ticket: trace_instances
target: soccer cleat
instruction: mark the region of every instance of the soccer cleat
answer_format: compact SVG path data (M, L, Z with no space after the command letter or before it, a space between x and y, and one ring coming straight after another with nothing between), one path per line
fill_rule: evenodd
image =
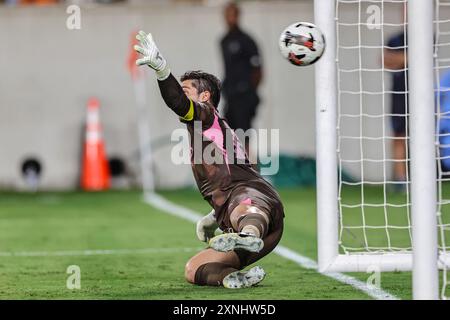
M211 238L209 242L209 246L216 251L225 252L231 251L235 249L241 249L252 252L259 252L263 248L264 244L263 240L255 236L242 233L225 233Z
M236 271L231 273L224 278L222 282L224 287L231 289L245 288L257 285L259 283L264 279L265 275L263 268L256 266L246 271Z

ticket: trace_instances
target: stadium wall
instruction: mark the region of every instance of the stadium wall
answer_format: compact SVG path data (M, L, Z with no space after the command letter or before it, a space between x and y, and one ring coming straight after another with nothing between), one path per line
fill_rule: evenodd
M46 7L25 7L15 8L0 6L0 37L2 41L0 53L0 143L2 154L0 158L0 189L21 189L25 187L20 170L21 161L30 156L37 157L43 164L42 189L69 190L78 187L82 143L87 99L92 96L99 97L101 104L101 116L108 155L124 157L131 171L139 177L138 148L135 98L126 63L129 52L131 31L141 29L152 32L161 50L177 76L189 69L201 69L222 76L222 62L218 42L225 29L221 7L180 4L168 5L158 3L145 5L90 6L81 8L81 30L66 29L66 6ZM243 4L242 26L257 40L262 52L265 78L260 91L262 102L255 123L256 128L280 128L280 153L314 156L314 67L294 68L280 57L277 41L280 33L288 24L297 21L313 21L313 1L299 2L267 1L263 3L251 2ZM155 151L155 170L157 186L163 188L177 187L194 183L189 165L176 166L170 162L170 135L173 130L183 126L162 102L153 73L149 71L146 77L152 139L160 142ZM378 107L375 101L371 107Z

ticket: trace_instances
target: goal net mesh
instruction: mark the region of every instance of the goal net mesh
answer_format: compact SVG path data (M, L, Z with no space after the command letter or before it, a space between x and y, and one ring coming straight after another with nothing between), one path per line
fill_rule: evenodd
M336 24L338 100L338 121L337 125L339 176L338 202L339 206L339 245L341 254L411 253L412 248L410 185L409 119L408 102L407 63L402 62L402 56L407 57L407 0L336 0ZM438 198L439 250L445 254L449 249L450 209L450 174L445 166L445 162L450 162L450 77L450 57L450 0L435 0L435 70L436 106L430 106L436 113L436 157L438 165ZM442 298L449 297L447 268L442 269Z
M449 262L447 257L450 252L450 190L448 186L450 179L450 0L435 0L435 43L434 47L436 104L436 133L435 137L438 173L438 218L439 236L440 262L443 266L442 277L442 285L441 296L444 300L450 296L448 272Z

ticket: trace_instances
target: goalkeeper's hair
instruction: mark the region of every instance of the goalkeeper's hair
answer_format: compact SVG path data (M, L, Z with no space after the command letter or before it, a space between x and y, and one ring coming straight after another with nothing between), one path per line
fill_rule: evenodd
M218 78L211 74L200 71L189 71L182 75L180 79L182 81L188 80L192 80L192 85L197 89L198 93L204 92L205 91L209 91L211 96L211 101L215 108L217 108L219 104L220 100L221 90L221 83Z

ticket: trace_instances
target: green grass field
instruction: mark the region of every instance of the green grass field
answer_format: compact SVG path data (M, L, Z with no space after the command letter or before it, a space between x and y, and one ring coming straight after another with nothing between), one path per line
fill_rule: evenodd
M303 269L298 265L273 253L258 262L267 271L267 278L257 287L239 290L211 287L199 287L188 284L184 279L184 263L206 245L196 240L194 224L162 212L141 201L141 193L136 192L77 193L42 193L34 194L0 193L0 299L371 299L365 293L311 270ZM281 189L280 193L286 209L285 231L281 244L315 260L317 255L316 238L315 189ZM383 289L403 299L411 299L411 274L407 272L382 273L381 284ZM210 210L196 190L161 191L164 197L176 203L206 214ZM78 265L81 271L81 290L67 290L66 283L69 276L66 272L69 265ZM369 273L350 274L363 281L369 278ZM84 250L113 250L86 252ZM354 197L359 196L355 190Z

